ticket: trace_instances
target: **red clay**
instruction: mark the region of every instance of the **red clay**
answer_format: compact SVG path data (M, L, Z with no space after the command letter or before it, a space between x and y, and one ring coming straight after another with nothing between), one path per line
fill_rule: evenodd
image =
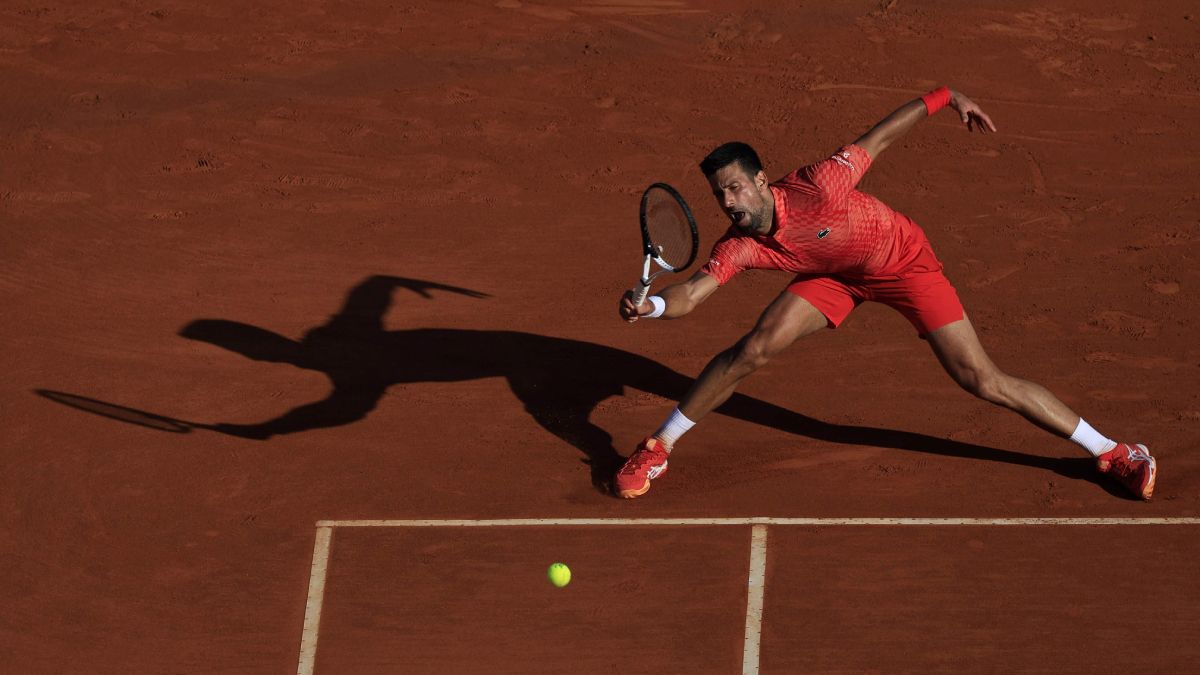
M749 527L663 527L579 528L537 528L477 529L448 536L444 530L369 530L345 527L335 531L315 672L405 673L739 672L742 662ZM546 580L547 550L571 562L572 582L560 590ZM702 565L679 568L680 561L703 561Z
M320 518L748 516L1198 516L1198 512L1200 212L1193 162L1200 150L1195 8L1184 2L949 3L902 0L804 4L687 2L537 3L360 3L348 8L296 0L284 3L6 4L0 17L0 287L2 612L0 655L14 672L287 672L296 668L315 525ZM619 322L616 299L638 275L637 195L654 180L676 184L699 216L704 252L725 228L695 164L715 144L737 138L757 146L773 177L826 155L908 100L944 82L983 104L1000 133L970 136L943 112L879 157L861 187L917 221L929 236L994 361L1010 372L1042 382L1104 433L1149 446L1160 462L1154 501L1141 504L1100 483L1079 450L955 388L902 316L879 306L860 307L841 328L808 338L750 379L723 413L708 417L677 446L668 475L640 500L616 500L599 489L714 353L737 341L789 276L747 273L682 322ZM890 530L830 532L822 560L832 575L858 542L880 558L843 568L847 592L886 614L929 587L886 583L881 570L924 559L965 588L993 588L970 603L971 620L1031 634L1030 612L1009 591L1030 574L1032 589L1082 588L1091 567L1151 570L1160 587L1137 617L1183 630L1154 637L1154 668L1181 671L1196 652L1161 636L1199 633L1193 579L1173 559L1196 533L1170 528L1064 536L1056 530L977 535L1053 565L979 566L956 533L912 539ZM746 583L725 535L671 534L662 544L609 532L538 544L447 533L445 546L492 551L509 572L477 575L449 592L522 593L517 567L538 576L570 544L573 568L607 561L565 590L643 582L638 560L667 560L668 590L645 589L625 619L631 632L669 611L691 579L730 584L713 605L680 604L682 619L719 666L736 670L741 638L734 586ZM367 648L383 669L404 670L406 654L351 643L388 615L403 599L405 542L374 532L333 550L329 658ZM836 653L812 654L788 629L819 619L798 588L777 596L767 587L763 668L889 668L846 632ZM1050 645L1130 615L1129 586L1118 595L1037 612ZM623 624L598 595L573 610L601 612L603 635L577 630L563 613L562 652L626 646ZM455 628L433 581L410 598L431 632ZM921 605L922 616L887 635L900 641L942 624L941 648L964 644L934 606ZM810 549L797 543L768 551L778 588ZM964 663L1035 664L985 649L949 655ZM646 669L689 658L694 641L672 640ZM502 650L537 649L525 624ZM893 663L929 667L909 651ZM591 660L575 672L608 672Z

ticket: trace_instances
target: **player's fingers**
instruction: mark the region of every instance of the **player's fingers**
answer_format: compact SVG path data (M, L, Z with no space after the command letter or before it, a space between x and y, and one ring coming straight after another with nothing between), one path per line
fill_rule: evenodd
M623 315L637 317L652 310L650 303L643 301L641 305L634 305L633 292L628 292L622 299L620 308ZM647 308L645 312L642 311L643 306Z

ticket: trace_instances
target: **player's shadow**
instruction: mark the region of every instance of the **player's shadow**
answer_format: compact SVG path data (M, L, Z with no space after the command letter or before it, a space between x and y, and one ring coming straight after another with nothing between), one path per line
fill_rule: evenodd
M233 435L256 439L348 424L366 417L391 385L422 382L453 382L503 376L528 413L543 428L582 451L590 464L593 484L604 490L623 459L613 447L611 435L588 419L598 404L631 388L677 401L694 380L648 358L615 348L587 342L515 331L432 328L385 330L382 320L397 290L407 290L429 299L433 290L482 298L484 294L448 285L391 276L371 276L351 290L342 309L324 325L310 330L299 342L248 324L218 319L197 319L179 332L184 337L216 345L258 361L280 362L324 373L332 381L332 392L324 399L297 407L275 418L255 424L216 424L203 427ZM1043 457L897 430L827 423L758 399L736 393L718 412L742 420L833 443L885 447L1046 468L1072 478L1094 480L1090 461ZM457 418L447 417L447 425L479 425L486 435L486 418L474 421L470 410L462 410Z

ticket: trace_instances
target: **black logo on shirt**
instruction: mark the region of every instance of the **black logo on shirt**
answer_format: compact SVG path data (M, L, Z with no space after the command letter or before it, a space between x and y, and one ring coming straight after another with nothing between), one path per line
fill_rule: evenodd
M817 238L822 239L826 237L830 233L831 229L827 227L817 233Z

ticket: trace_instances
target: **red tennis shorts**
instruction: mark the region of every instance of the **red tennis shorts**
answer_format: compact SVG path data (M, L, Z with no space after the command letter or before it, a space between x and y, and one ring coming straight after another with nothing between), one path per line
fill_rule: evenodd
M883 280L845 280L828 276L798 275L788 287L788 291L805 299L826 317L831 328L839 326L856 306L865 301L879 302L897 310L911 322L921 337L939 328L964 318L964 310L954 288L940 270L919 273L906 278Z

